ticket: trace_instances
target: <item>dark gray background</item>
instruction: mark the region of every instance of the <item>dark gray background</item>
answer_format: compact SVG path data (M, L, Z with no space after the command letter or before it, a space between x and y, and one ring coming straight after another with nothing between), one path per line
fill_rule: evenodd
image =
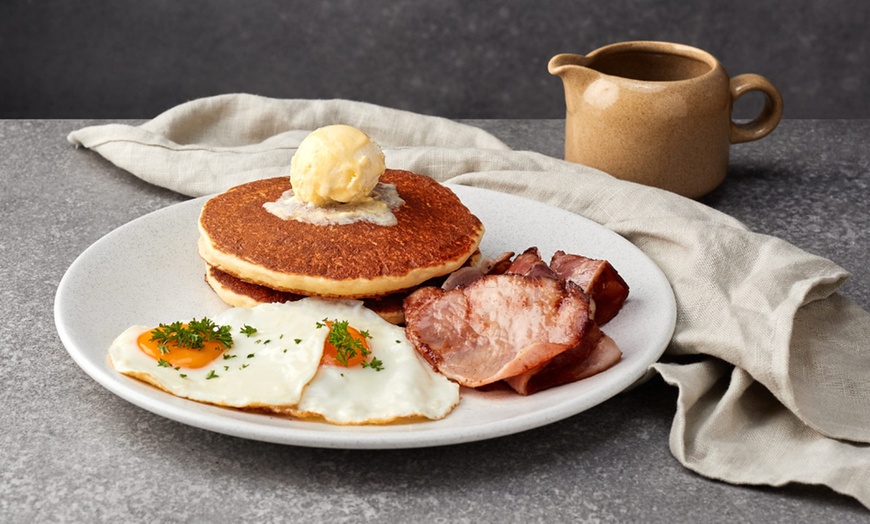
M559 52L585 53L611 42L642 39L675 41L698 46L716 55L731 75L752 72L767 76L784 93L786 118L870 118L870 3L866 0L742 0L720 1L653 0L505 1L501 2L380 0L311 2L266 0L230 1L176 0L76 2L66 0L4 1L0 5L0 118L150 118L176 104L199 97L230 92L246 92L281 98L345 98L452 118L563 118L564 104L561 80L547 73L547 60ZM758 107L760 95L738 102L738 116L746 116Z

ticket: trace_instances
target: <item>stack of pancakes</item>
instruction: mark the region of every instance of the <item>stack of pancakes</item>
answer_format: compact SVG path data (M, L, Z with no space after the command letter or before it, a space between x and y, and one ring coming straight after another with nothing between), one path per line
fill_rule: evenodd
M199 221L199 254L207 262L206 281L224 301L233 306L251 307L260 303L289 301L308 296L359 299L387 320L397 324L403 322L402 301L407 293L423 284L448 274L462 266L475 256L484 231L483 225L460 201L452 191L431 178L405 171L387 169L379 180L383 183L394 184L404 204L394 211L397 225L384 226L362 221L345 224L317 225L275 216L263 207L264 203L277 201L290 187L289 177L265 179L237 186L209 200L203 207Z

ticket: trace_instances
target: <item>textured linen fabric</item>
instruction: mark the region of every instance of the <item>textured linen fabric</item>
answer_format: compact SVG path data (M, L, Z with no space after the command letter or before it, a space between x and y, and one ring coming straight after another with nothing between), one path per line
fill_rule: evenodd
M288 174L290 160L300 141L313 129L338 122L363 129L383 147L388 167L415 171L443 181L511 193L576 212L605 226L633 242L660 266L673 288L677 304L677 325L665 357L652 367L680 391L670 439L671 452L685 466L705 476L734 483L780 485L792 482L827 485L870 506L870 343L870 315L836 292L849 275L833 262L808 253L780 239L751 232L734 218L676 194L616 179L600 171L531 152L513 151L485 131L449 120L344 100L278 100L243 94L232 94L196 100L175 107L139 127L114 124L87 127L69 134L69 142L92 149L111 162L149 182L192 196L211 194L254 179Z

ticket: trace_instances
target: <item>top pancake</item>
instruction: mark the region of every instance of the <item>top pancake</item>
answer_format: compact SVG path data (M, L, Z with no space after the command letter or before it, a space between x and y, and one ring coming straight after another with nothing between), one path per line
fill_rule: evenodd
M381 226L366 222L356 222L344 225L317 225L282 219L270 213L263 207L264 203L276 201L291 185L287 176L256 181L235 187L209 200L203 207L199 222L200 235L199 255L211 265L243 280L282 291L308 295L351 298L372 297L411 288L431 278L446 274L458 268L476 251L484 230L480 221L463 205L452 191L431 178L405 171L387 169L380 178L381 182L394 184L405 203L394 211L398 224L393 226Z

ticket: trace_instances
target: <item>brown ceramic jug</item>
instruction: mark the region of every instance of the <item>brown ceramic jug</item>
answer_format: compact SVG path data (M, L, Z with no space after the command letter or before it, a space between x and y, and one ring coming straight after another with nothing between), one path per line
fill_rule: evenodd
M754 74L743 74L730 79L723 67L710 53L685 45L662 42L639 41L613 44L594 51L585 56L574 54L558 54L549 61L549 72L563 79L567 109L566 119L565 159L599 169L619 178L661 188L696 199L716 188L726 177L730 145L762 138L774 130L781 118L783 105L779 91L765 78ZM764 108L756 119L746 123L735 123L732 119L732 105L737 98L749 91L759 91L765 95Z

